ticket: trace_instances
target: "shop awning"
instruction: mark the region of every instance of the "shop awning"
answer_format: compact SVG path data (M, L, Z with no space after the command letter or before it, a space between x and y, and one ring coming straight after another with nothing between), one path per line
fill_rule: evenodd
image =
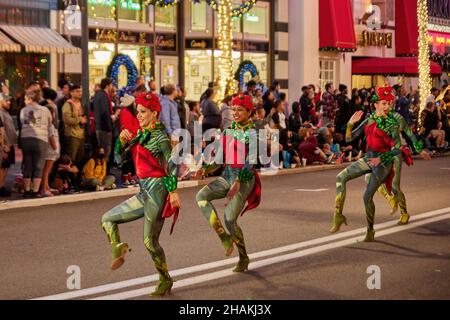
M20 52L21 50L20 44L15 43L15 42L8 38L5 34L0 31L0 52Z
M418 56L418 32L417 1L405 0L395 0L395 10L396 32L395 43L396 41L396 56L414 55Z
M351 0L319 0L319 45L321 50L329 50L352 51L356 51L356 40L352 9Z
M25 52L46 53L80 53L81 49L76 47L71 44L55 31L49 28L48 28L8 25L0 25L0 29L25 47Z
M398 57L396 58L369 58L353 59L352 66L352 74L357 75L403 75L418 76L418 57ZM441 67L436 63L430 60L430 66L431 74L436 75L440 75L442 72Z

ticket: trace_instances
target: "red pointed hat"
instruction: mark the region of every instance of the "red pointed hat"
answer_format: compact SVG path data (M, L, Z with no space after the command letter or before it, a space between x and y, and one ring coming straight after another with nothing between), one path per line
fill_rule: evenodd
M255 109L252 100L252 98L248 95L241 94L237 96L232 101L234 106L241 106L245 108L250 111L252 111Z
M150 109L151 111L155 111L160 112L161 108L160 101L158 97L153 93L149 92L147 93L141 93L136 99L136 101L137 105L141 105L146 108Z
M393 92L393 88L389 86L384 86L386 87L382 87L378 88L377 93L380 102L382 100L389 101L394 101L396 98Z

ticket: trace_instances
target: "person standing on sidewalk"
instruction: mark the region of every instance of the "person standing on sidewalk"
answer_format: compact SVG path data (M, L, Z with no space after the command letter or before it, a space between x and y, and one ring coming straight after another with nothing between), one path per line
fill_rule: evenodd
M65 150L75 164L79 165L84 157L84 146L85 130L84 126L87 124L88 120L81 102L82 94L82 88L78 85L72 85L70 88L70 92L71 98L67 100L62 109L62 117L64 125L64 132Z
M100 147L104 148L105 152L105 158L108 160L111 152L112 139L113 125L114 116L113 111L113 105L111 97L114 91L114 87L113 80L109 78L103 78L100 85L101 90L96 93L93 100L93 109L95 121L95 128L98 144Z
M39 193L45 161L45 157L47 153L47 144L51 145L53 149L57 148L52 129L52 117L50 111L37 103L41 101L42 93L41 89L38 87L33 89L28 89L25 94L25 102L26 106L21 110L20 114L21 130L20 134L23 156L24 197L29 198L39 197ZM31 189L31 180L33 185Z
M1 162L0 175L0 197L9 197L11 192L6 189L5 182L8 171L11 165L15 164L15 152L14 145L18 143L18 139L16 131L13 120L9 112L11 104L11 97L4 94L0 92L0 120L3 124L4 134L3 141L4 139L4 151L3 158Z

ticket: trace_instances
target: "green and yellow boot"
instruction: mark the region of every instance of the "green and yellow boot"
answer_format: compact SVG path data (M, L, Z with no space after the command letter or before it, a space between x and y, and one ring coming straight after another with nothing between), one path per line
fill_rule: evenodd
M339 231L342 225L343 224L348 225L347 222L347 220L345 216L341 214L336 214L335 212L333 219L333 225L331 229L330 228L330 233L335 233Z
M128 251L131 251L127 243L123 243L120 239L119 230L117 225L109 222L102 223L102 227L106 234L111 247L112 260L111 267L112 270L116 270L122 266L125 261L125 256Z
M112 248L112 256L113 260L111 264L111 268L112 270L116 270L122 266L124 264L125 260L125 256L128 251L131 251L127 243L118 243L114 244L111 244Z
M245 242L244 242L243 238L240 240L235 240L235 243L237 248L239 252L239 260L234 269L233 268L233 272L235 272L239 273L247 271L250 260L246 252Z
M375 237L375 231L372 229L368 230L367 230L365 238L363 241L366 242L374 242L375 240L374 235Z
M233 241L232 237L226 232L221 222L218 218L214 211L210 216L210 225L212 226L216 233L219 237L225 249L225 255L227 256L231 256L234 250Z
M393 215L397 212L399 207L398 202L395 196L388 196L389 206L390 204L391 209L390 214Z
M398 225L407 225L409 222L410 217L409 214L405 213L403 213L400 218L397 224Z
M165 262L160 262L158 258L158 261L155 261L155 266L160 276L159 277L159 281L154 292L151 293L150 296L163 296L171 293L171 289L173 285L173 280L170 276L167 266Z

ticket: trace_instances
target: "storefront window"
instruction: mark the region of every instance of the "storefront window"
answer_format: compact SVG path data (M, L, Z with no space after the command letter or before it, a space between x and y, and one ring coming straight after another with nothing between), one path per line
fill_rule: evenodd
M191 2L191 20L190 29L193 31L205 31L207 28L207 6L206 2L201 2L197 4Z
M111 62L114 56L114 44L108 43L89 42L89 77L90 89L93 89L94 84L99 83L106 75L107 69ZM149 47L145 46L139 46L131 44L119 44L118 49L120 54L124 54L129 56L136 66L138 73L145 76L150 74L151 62L151 51ZM120 88L127 85L127 77L120 78L120 74L127 75L127 72L120 72L118 82Z
M336 67L336 61L332 60L319 59L320 67L319 84L322 89L323 89L327 83L334 83L335 81Z
M8 82L11 94L15 95L23 93L29 82L33 80L44 79L48 79L49 56L45 54L21 53L7 53L5 52L0 55L0 78L5 80Z
M120 0L119 13L119 20L126 20L135 21L143 23L147 23L147 10L143 0ZM88 0L88 11L89 17L93 17L114 19L114 8L116 4L115 0Z
M255 7L243 16L244 26L244 32L246 33L260 35L267 35L268 7Z
M28 25L45 26L49 26L49 11L47 10L38 9L16 8L0 7L0 23L3 23L13 25Z
M175 6L167 7L160 7L156 6L155 9L155 23L157 28L173 29L174 31L176 28L176 8Z
M187 100L199 100L201 95L207 88L210 81L213 81L212 76L212 50L187 50L185 58L185 87L187 95Z
M244 60L249 60L253 62L253 63L256 67L259 73L259 77L260 81L266 85L268 85L268 54L264 53L251 53L245 52L244 55ZM251 80L251 74L247 73L244 78L246 82L250 80Z

